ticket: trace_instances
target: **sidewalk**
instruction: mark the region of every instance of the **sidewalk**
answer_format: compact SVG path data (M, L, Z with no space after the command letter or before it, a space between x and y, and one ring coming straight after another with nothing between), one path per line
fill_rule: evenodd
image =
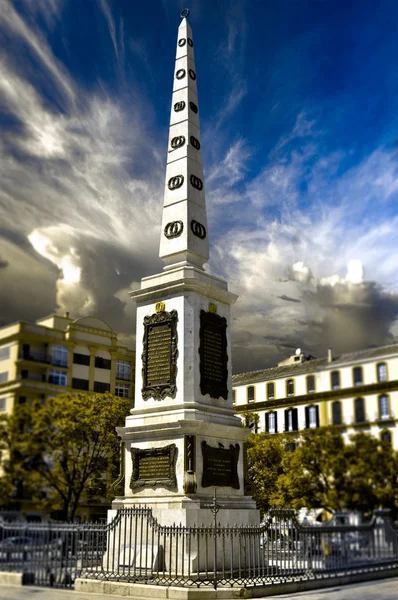
M300 592L292 594L272 596L267 596L268 600L285 600L289 599L296 600L398 600L398 578L391 578L382 580L374 581L351 585L328 588L306 592ZM65 590L53 588L45 588L26 586L12 586L0 585L0 600L7 600L118 600L123 596L114 596L85 593L76 592L72 590ZM144 600L141 598L127 597L131 600ZM231 593L231 600L233 600L233 593Z

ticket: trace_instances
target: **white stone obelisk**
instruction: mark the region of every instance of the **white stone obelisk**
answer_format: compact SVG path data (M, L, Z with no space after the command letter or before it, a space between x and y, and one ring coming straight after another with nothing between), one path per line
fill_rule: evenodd
M237 298L229 290L226 282L205 272L203 266L209 257L205 195L202 161L196 74L192 33L187 19L183 16L178 34L170 124L160 249L160 256L165 263L164 272L142 279L140 290L129 293L137 304L135 405L119 432L125 444L125 494L113 501L113 509L140 504L148 505L162 524L180 523L184 525L212 524L213 515L206 506L211 500L216 486L218 499L223 507L217 517L222 524L254 524L259 523L259 515L252 498L244 495L243 444L248 434L233 410L231 375L231 325L230 308Z

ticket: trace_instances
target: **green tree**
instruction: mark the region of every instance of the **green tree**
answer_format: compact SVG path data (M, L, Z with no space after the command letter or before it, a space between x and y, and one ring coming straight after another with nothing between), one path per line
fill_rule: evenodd
M347 468L345 486L342 492L344 499L344 505L349 509L356 509L368 517L373 510L379 507L390 508L395 519L397 517L398 497L397 491L398 471L398 455L390 443L383 442L367 433L361 432L351 436L350 442L345 449Z
M324 427L314 430L308 430L302 433L299 447L293 452L285 454L282 464L283 472L279 478L277 484L276 500L278 504L298 508L305 506L313 508L322 508L330 511L341 510L344 506L345 497L343 493L346 482L346 473L347 469L344 439L340 432L336 428L330 427Z
M66 519L73 520L80 502L87 501L108 495L112 477L117 469L119 454L119 438L114 428L122 426L131 406L131 400L107 394L90 394L78 393L58 395L48 399L43 403L36 401L29 405L18 406L14 414L0 423L0 440L5 453L0 489L0 500L4 501L4 495L19 496L18 487L23 487L24 495L29 494L38 507L50 510L61 509Z
M269 436L263 433L258 434L252 434L247 438L246 449L247 454L246 458L247 462L247 476L251 489L252 494L261 513L267 512L271 505L275 504L276 500L275 494L278 480L283 472L283 468L282 464L284 455L286 454L285 439L280 435Z
M338 428L331 426L305 431L301 434L298 447L290 452L292 439L287 436L259 434L249 436L247 454L248 476L257 505L264 512L272 505L294 508L323 508L332 513L343 509L358 510L367 518L377 507L390 508L395 519L398 515L398 454L388 442L382 442L370 434L361 432L352 436L347 444Z

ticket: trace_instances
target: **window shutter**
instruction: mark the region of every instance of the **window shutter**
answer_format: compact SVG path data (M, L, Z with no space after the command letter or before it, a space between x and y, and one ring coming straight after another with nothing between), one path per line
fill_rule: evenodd
M269 413L265 413L265 426L266 432L269 432Z
M285 431L288 431L288 409L286 409L284 414L285 416Z
M277 419L278 415L277 411L274 412L275 418L275 433L279 432L278 431L278 426Z
M293 413L293 430L298 430L298 409L296 408L294 408L292 409Z
M309 415L309 408L307 405L305 408L305 427L308 428L309 428L310 424Z
M319 408L318 404L316 407L316 426L319 427L320 425Z

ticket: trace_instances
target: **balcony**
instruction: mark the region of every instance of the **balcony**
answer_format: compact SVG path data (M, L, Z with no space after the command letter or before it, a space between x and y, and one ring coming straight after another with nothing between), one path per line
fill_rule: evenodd
M125 381L129 381L130 383L130 374L116 373L116 379Z
M375 414L375 421L379 422L383 422L391 420L395 420L395 414L390 411L387 413L380 415L381 414L377 411Z
M19 359L30 361L46 363L50 362L49 361L48 355L46 349L31 349L28 351L24 351L19 354Z
M37 373L31 373L27 372L25 373L23 372L18 375L17 379L19 380L34 381L46 382L46 375L44 372L43 374Z

